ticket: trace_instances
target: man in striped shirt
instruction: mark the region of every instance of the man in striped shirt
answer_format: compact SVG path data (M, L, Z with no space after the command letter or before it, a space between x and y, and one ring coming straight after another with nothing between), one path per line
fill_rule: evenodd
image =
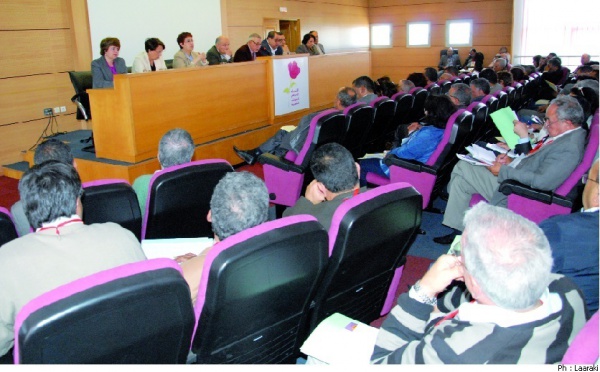
M548 241L537 225L507 209L480 203L467 212L464 219L465 229L460 242L460 253L441 256L421 279L406 293L402 294L380 329L371 359L372 363L496 364L505 363L531 363L542 364L559 363L572 340L585 323L588 314L580 290L566 277L551 273L552 262L551 251Z

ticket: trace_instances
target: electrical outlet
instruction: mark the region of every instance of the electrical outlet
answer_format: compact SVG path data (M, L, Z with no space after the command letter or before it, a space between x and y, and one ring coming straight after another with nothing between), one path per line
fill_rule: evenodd
M56 114L60 113L60 107L55 107L54 109L54 113Z
M66 106L61 106L60 108L60 112L62 113L66 112Z
M44 108L43 113L44 111L44 116L52 116L53 112L52 108Z

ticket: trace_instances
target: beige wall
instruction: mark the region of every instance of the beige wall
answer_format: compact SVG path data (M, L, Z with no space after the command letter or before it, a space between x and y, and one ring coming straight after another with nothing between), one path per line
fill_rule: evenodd
M430 0L426 2L422 0L370 0L369 17L370 23L391 23L393 27L393 48L372 49L372 78L378 78L384 75L388 75L396 82L407 77L411 72L422 72L425 67L430 66L437 67L440 50L445 48L445 25L447 20L464 19L473 19L473 47L485 55L484 66L488 65L501 46L507 46L512 54L510 47L512 27L513 0L488 0L484 1L474 0ZM406 48L406 22L427 21L431 22L431 48ZM461 47L458 52L463 63L471 47Z

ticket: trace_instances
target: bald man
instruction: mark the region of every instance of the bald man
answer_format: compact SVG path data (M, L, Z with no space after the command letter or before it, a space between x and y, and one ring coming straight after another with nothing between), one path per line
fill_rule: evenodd
M230 39L226 36L222 35L216 38L215 45L206 53L206 57L210 65L217 65L221 64L232 63L233 61L231 54L230 45Z

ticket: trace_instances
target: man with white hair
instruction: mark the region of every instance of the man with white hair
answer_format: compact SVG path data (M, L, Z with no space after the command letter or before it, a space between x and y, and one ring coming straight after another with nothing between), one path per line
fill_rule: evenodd
M580 291L569 278L556 274L551 274L552 260L550 245L540 228L534 223L511 211L480 202L465 215L464 223L466 227L460 241L460 252L452 249L453 254L442 255L410 290L399 297L398 302L381 326L371 359L371 363L470 364L506 364L525 363L546 364L559 363L573 338L586 322L585 306Z

